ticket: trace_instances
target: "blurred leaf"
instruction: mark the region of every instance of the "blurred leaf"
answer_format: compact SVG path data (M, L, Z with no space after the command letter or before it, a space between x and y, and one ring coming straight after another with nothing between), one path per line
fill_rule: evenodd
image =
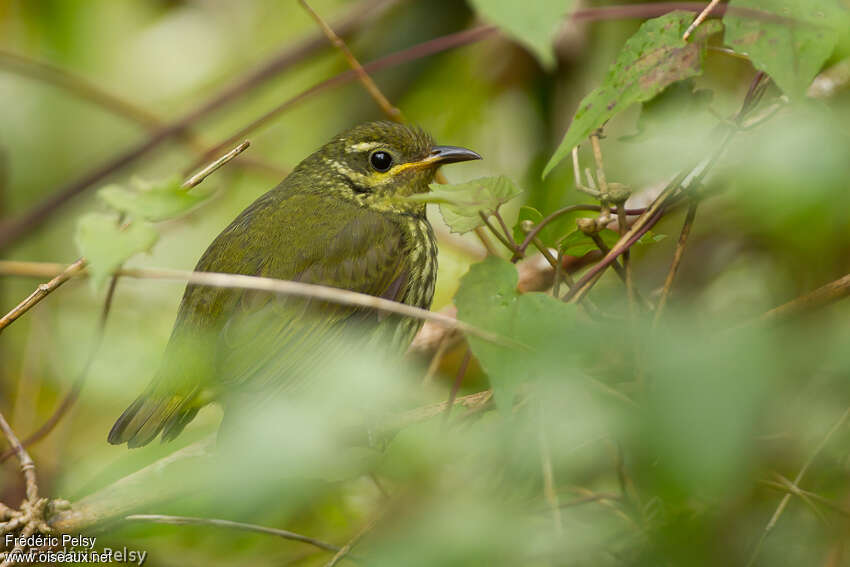
M514 0L470 0L477 13L484 18L494 23L509 35L528 48L547 70L552 70L556 63L552 44L554 34L565 15L571 11L574 0L535 0L531 2L518 2Z
M489 177L481 178L465 183L451 185L445 184L432 184L430 193L410 195L409 199L420 202L439 203L441 213L447 225L456 233L464 233L474 229L484 224L478 212L483 212L489 216L503 204L518 196L522 192L508 177L501 175L497 177Z
M548 247L557 247L559 241L572 232L577 230L576 223L577 218L588 216L588 211L575 211L561 215L547 224L540 232L538 236L543 244ZM527 235L526 231L522 227L522 223L527 220L533 222L536 226L544 217L541 213L532 207L526 206L520 208L518 219L513 231L514 237L517 242L523 242Z
M743 482L753 455L754 431L764 391L776 369L767 335L751 329L734 333L700 332L690 320L683 319L671 323L664 336L652 344L646 361L653 383L648 395L648 406L644 416L646 428L642 433L652 448L644 465L653 471L659 490L665 497L676 499L699 497L722 498L734 501L735 493L749 490Z
M158 232L151 223L137 221L125 226L118 226L115 216L101 213L90 213L83 216L78 220L75 241L81 253L88 261L88 269L95 287L100 286L107 276L133 255L139 252L150 250L158 238Z
M469 346L489 376L497 405L502 409L511 408L516 388L531 377L556 370L558 362L563 360L562 338L570 334L575 306L566 304L542 293L518 294L517 289L518 277L515 265L502 259L492 256L473 266L463 278L454 300L458 310L458 319L514 339L525 347L510 348L470 336Z
M733 9L728 10L723 20L726 27L725 42L736 50L749 56L755 67L767 73L790 97L801 98L823 64L833 51L838 37L836 26L850 26L847 9L839 6L835 0L731 0L730 7L768 12L764 17L737 14Z
M567 254L575 256L581 256L593 250L597 250L598 246L589 236L578 230L568 235L560 244L560 250L562 254ZM610 250L618 241L621 236L616 232L609 229L604 229L598 233L603 242L607 245ZM649 244L663 240L667 235L657 235L648 230L633 246Z
M208 195L188 191L180 185L180 181L176 178L151 185L136 182L137 190L126 189L119 185L109 185L99 190L98 195L108 204L115 209L136 218L154 221L161 221L179 216L206 199Z
M702 63L707 37L721 30L721 24L713 19L703 23L691 37L690 41L683 41L682 35L693 20L693 14L689 12L675 11L645 22L636 33L627 41L614 65L610 67L603 84L582 100L571 124L560 145L544 169L544 177L567 156L577 144L615 115L636 102L648 101L673 83L702 73Z

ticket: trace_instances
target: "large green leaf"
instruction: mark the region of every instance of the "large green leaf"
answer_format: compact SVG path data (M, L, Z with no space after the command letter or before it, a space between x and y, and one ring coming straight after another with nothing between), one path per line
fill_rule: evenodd
M721 23L711 20L703 23L687 42L681 38L694 17L691 12L675 11L658 18L647 21L640 28L625 44L615 64L610 67L603 84L582 100L571 124L560 145L544 169L544 177L568 155L576 145L616 114L624 110L634 103L650 100L672 83L701 74L706 37L721 30Z
M502 205L520 194L521 190L506 176L481 178L465 183L451 185L432 184L430 193L411 195L409 199L421 202L435 203L439 204L441 213L446 223L453 232L464 233L474 229L483 224L480 213L490 215Z
M726 27L725 42L736 50L749 56L756 68L765 71L789 96L798 98L802 97L815 76L834 49L840 28L846 31L849 24L847 8L842 8L836 0L730 0L730 7L723 20ZM757 10L765 14L759 16L742 10Z
M575 306L566 304L550 296L540 293L518 294L517 289L518 276L514 264L492 256L472 266L462 280L454 301L458 309L458 319L510 338L527 347L508 348L473 336L468 337L470 347L490 379L495 401L500 408L510 408L518 386L529 379L557 369L564 358L563 341L571 335L575 318Z
M174 178L160 183L151 185L137 181L135 190L127 189L119 185L109 185L99 190L98 195L112 207L135 218L157 221L173 218L182 214L206 199L208 195L188 191L182 187L178 179Z
M553 37L561 20L572 8L573 0L536 0L529 2L520 2L516 0L469 0L476 11L484 18L492 22L530 50L545 68L552 69L556 63L552 46Z
M75 241L81 254L88 260L88 268L95 286L99 286L110 274L128 259L136 253L150 250L158 238L158 232L150 223L137 221L125 226L119 226L114 215L98 213L90 213L83 216L78 220Z

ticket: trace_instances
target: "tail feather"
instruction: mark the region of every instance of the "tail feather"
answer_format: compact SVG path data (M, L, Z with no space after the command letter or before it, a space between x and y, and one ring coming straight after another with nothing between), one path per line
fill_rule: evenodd
M149 443L164 430L163 440L171 440L181 431L195 415L199 409L190 403L194 397L173 396L165 398L156 398L144 394L138 398L126 409L113 426L108 437L108 443L116 445L126 443L129 448L141 447Z

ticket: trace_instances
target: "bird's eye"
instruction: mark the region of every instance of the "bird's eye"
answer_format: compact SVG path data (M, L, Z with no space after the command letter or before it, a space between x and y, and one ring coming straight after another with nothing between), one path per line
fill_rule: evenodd
M376 151L370 155L370 164L376 171L385 172L392 166L393 160L391 155L384 151Z

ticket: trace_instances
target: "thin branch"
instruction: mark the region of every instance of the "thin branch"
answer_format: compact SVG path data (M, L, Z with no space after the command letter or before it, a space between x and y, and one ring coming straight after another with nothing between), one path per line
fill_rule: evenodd
M20 464L21 470L25 478L26 486L26 500L33 503L38 500L38 489L34 462L19 440L1 412L0 413L0 428L7 439Z
M341 51L346 60L370 95L391 121L400 122L404 121L401 111L390 103L345 43L309 4L304 0L298 0L303 8L310 14L320 27L325 35L332 44Z
M579 204L565 207L555 211L545 217L527 234L525 239L517 248L517 254L523 254L532 242L547 225L563 215L578 211L599 212L603 209L600 205ZM638 215L643 214L647 209L625 209L626 215Z
M493 34L498 30L493 26L486 25L443 36L385 56L363 65L363 69L367 72L372 73L413 61L452 49L477 42ZM357 72L350 70L334 76L319 83L284 101L274 108L266 112L222 141L211 150L218 151L266 125L284 112L319 93L350 82L357 79Z
M383 515L383 513L379 513L363 526L325 565L325 567L333 567L347 555L350 553L350 552L364 536L374 528Z
M753 323L776 323L819 309L850 296L850 273L811 292L773 309L758 317Z
M59 405L41 427L26 437L22 442L23 446L28 447L46 437L54 428L75 403L85 383L90 368L95 359L103 340L106 324L111 308L119 276L113 274L105 298L98 325L96 335L84 364L78 375L72 384L70 389ZM11 449L0 455L0 464L14 454Z
M657 327L666 306L676 276L683 257L684 252L695 217L698 207L699 201L695 199L690 204L682 227L675 252L657 305L652 324L653 328Z
M496 239L510 251L515 252L516 250L516 245L511 243L506 237L501 234L498 230L490 221L486 213L480 210L478 213L484 224L490 231Z
M237 274L149 268L150 269L119 269L114 274L131 278L182 281L197 285L213 287L255 290L287 295L317 299L339 304L368 308L433 322L449 328L456 329L479 337L489 341L508 346L522 346L514 341L468 324L448 316L385 299L344 289L286 280ZM43 272L45 268L38 263L0 261L0 275L6 273L6 266L10 266L17 275L23 275L27 267L32 266L36 272ZM88 275L80 272L79 276Z
M189 127L308 57L326 46L326 38L318 33L285 49L232 83L190 112L160 128L142 141L54 191L47 197L17 218L0 224L0 249L5 248L41 225L72 198L150 152L166 141L186 131ZM364 4L358 4L334 27L341 36L348 35L359 29L366 20L395 2L397 0L371 0ZM221 148L213 148L207 153L214 154Z
M816 458L824 448L832 437L850 416L850 407L848 407L827 433L808 458L793 481L793 486L798 487L804 476ZM790 501L792 494L790 490L782 499L773 515L766 526L759 539L747 564L747 567L754 565L757 558L767 537L774 527Z
M706 19L710 16L712 11L718 6L720 0L711 0L704 10L702 10L687 29L683 35L683 40L688 40L689 37L698 26Z
M189 189L194 188L206 179L210 175L245 151L250 145L250 141L245 140L234 148L209 164L201 170L193 175L182 184L182 188Z
M272 535L285 539L309 544L324 550L336 552L340 550L340 547L321 540L286 530L271 528L254 524L218 519L151 514L126 515L125 520L157 523L175 525L194 525L209 526Z
M9 325L37 304L52 292L79 273L84 269L86 262L85 258L80 258L50 280L49 282L41 284L25 299L0 319L0 332Z

